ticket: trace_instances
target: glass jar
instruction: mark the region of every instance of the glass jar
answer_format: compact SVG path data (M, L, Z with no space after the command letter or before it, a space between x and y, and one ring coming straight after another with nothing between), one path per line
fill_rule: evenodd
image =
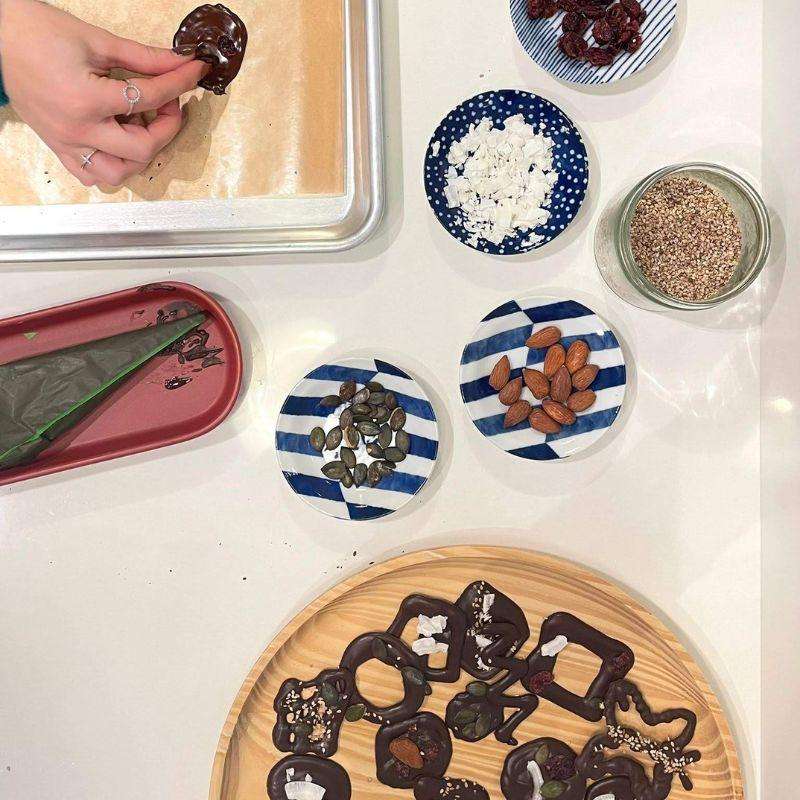
M626 194L610 204L600 217L595 234L595 256L598 268L609 287L621 298L639 307L652 310L676 309L681 310L696 310L714 307L738 295L755 281L767 261L771 243L771 230L768 212L762 199L752 185L739 175L724 167L709 163L685 163L660 169L643 179ZM730 280L717 295L707 300L695 302L678 299L666 294L649 281L636 264L630 244L630 227L637 204L644 194L660 180L677 174L700 180L718 191L730 204L736 216L742 235L742 254Z

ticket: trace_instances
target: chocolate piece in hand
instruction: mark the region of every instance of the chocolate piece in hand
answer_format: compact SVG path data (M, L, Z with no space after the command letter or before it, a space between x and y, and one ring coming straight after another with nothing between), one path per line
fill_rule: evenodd
M248 40L248 34L244 22L235 14L223 5L204 4L189 14L181 23L173 41L173 49L183 54L194 52L196 58L211 65L211 71L199 82L199 86L221 96L240 71Z
M289 797L297 797L304 788L306 784L314 785L317 796L340 800L351 800L351 784L347 772L336 762L311 755L291 755L278 762L270 771L267 782L267 789L269 800L285 800Z
M375 742L375 752L378 780L385 785L397 788L411 789L419 777L441 777L445 772L452 756L452 745L448 729L439 717L431 713L423 712L404 721L382 726L378 731Z

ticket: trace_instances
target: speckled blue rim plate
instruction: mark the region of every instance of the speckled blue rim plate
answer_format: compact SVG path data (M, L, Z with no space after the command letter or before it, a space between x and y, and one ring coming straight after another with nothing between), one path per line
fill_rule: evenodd
M549 19L531 20L527 13L527 0L511 0L510 5L513 24L520 41L529 56L541 67L555 77L563 81L583 85L607 84L630 77L648 65L662 49L673 29L677 16L677 0L639 0L647 15L641 29L643 44L634 54L622 53L608 66L597 68L584 61L577 61L567 58L558 47L557 43L562 34L561 23L564 15L562 11ZM585 37L591 47L596 44L590 29Z
M625 397L627 376L624 356L617 337L608 325L589 308L575 301L539 296L530 296L504 303L486 316L463 351L460 372L461 395L468 413L478 430L499 448L519 457L532 460L556 460L577 454L597 442L616 420ZM541 369L546 350L530 350L525 344L532 330L556 324L561 330L565 347L578 339L584 339L591 348L589 362L601 367L591 388L598 394L596 404L578 416L577 422L554 435L545 435L532 429L527 420L508 430L504 430L503 423L507 408L500 403L497 392L489 385L489 377L494 366L503 355L508 355L512 367L511 378L520 377L523 366ZM522 397L538 408L540 404L525 387Z
M469 235L463 226L461 209L449 209L444 194L448 166L447 155L453 142L462 138L468 131L470 125L488 116L498 126L510 116L522 113L528 123L544 126L543 131L554 140L554 166L560 178L554 187L550 204L551 218L545 226L510 237L498 246L482 239L474 249L495 255L512 255L527 252L547 244L563 232L577 214L585 197L589 176L587 152L579 131L567 115L551 102L534 94L516 89L505 89L480 94L465 101L450 112L439 125L429 143L425 158L424 171L425 188L430 206L442 226L459 241L472 247L468 241ZM534 244L528 241L534 233L543 238Z
M276 447L279 463L285 477L294 492L317 510L339 519L368 520L379 518L399 509L411 500L427 481L434 467L438 451L438 427L433 407L419 384L402 370L382 360L359 357L347 357L314 369L296 385L284 403L277 422ZM408 457L399 464L393 475L385 478L375 487L346 488L322 475L323 456L311 448L308 437L314 427L322 425L332 411L319 405L323 397L337 393L342 382L354 379L360 386L370 381L378 381L393 392L407 415L406 431L410 434L411 446Z

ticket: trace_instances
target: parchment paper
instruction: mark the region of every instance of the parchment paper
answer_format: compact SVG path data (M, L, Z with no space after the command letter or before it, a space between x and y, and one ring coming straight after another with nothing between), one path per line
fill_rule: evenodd
M39 205L142 200L178 200L264 196L336 195L344 192L344 37L343 0L229 0L226 4L246 22L250 39L242 70L223 98L201 90L186 97L187 124L174 142L164 150L143 175L136 176L118 190L86 188L76 181L28 127L7 108L0 111L0 205ZM193 0L62 0L55 4L86 20L118 34L152 45L168 47L181 20L200 3Z

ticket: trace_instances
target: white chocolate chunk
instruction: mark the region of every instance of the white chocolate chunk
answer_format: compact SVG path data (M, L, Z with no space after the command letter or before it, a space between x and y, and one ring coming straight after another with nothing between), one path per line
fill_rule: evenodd
M322 787L314 783L309 774L304 781L292 781L286 784L285 791L287 800L322 800L326 790Z
M484 649L491 644L493 640L480 634L476 634L474 638L475 638L475 642L479 649Z
M486 593L488 594L484 595L482 603L483 603L482 608L484 614L488 614L494 602L495 598L495 594L491 593Z
M431 636L434 634L442 634L446 628L447 622L447 618L442 615L437 615L433 617L429 617L421 614L418 617L418 623L417 630L419 635L425 637Z
M616 800L616 796L612 793L606 793L596 798L596 800Z
M544 780L543 775L539 766L534 759L527 763L527 769L533 781L533 793L530 800L543 800L540 789L544 784Z
M542 645L540 651L543 656L550 657L558 655L569 644L567 637L562 635L559 635L550 641Z
M420 656L429 655L436 653L447 653L449 648L446 643L440 642L431 637L427 637L418 639L412 643L412 648L413 652Z

